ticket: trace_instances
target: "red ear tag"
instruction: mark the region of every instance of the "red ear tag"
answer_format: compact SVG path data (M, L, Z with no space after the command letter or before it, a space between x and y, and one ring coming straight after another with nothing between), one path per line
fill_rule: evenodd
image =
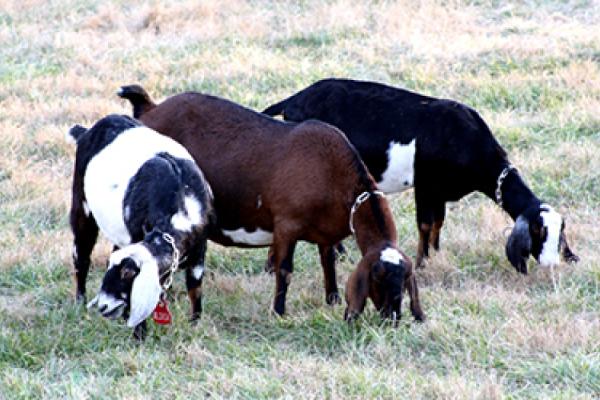
M154 311L153 312L152 317L155 322L160 325L166 325L171 324L172 318L166 299L161 299L158 303Z

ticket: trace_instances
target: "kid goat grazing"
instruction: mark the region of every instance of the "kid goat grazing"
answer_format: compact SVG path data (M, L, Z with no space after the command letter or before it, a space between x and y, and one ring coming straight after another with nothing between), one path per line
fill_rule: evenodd
M91 252L96 241L99 228L118 249L111 254L107 271L99 294L90 302L90 306L96 305L103 316L111 318L126 317L128 326L136 327L136 335L142 338L145 330L145 320L155 308L163 291L167 289L182 257L181 267L186 269L186 283L191 303L192 319L199 318L201 311L201 289L208 228L214 219L211 190L190 154L178 143L146 127L128 116L110 115L100 120L89 130L77 125L68 132L77 142L70 220L74 238L73 259L75 267L76 295L79 301L85 301L86 284Z
M316 119L329 123L341 129L355 147L378 183L380 189L387 193L400 192L414 186L419 241L416 265L420 268L424 257L428 257L429 245L439 250L439 235L444 221L446 201L456 201L474 191L483 192L507 212L516 222L506 245L506 253L509 260L519 272L527 274L527 260L531 254L543 267L559 264L559 251L568 262L575 262L579 259L569 248L564 231L564 220L555 210L534 195L508 160L505 152L495 139L487 125L475 110L454 101L429 97L377 83L339 79L327 79L319 81L284 100L267 108L264 113L271 116L282 115L285 120L297 122Z
M363 311L367 297L371 299L383 317L399 318L403 290L409 292L412 315L418 320L424 319L419 303L417 285L410 260L397 249L397 234L389 205L353 148L338 129L317 120L296 124L279 121L220 98L191 92L173 96L158 105L154 104L142 88L137 85L122 87L118 95L130 100L134 108L134 116L150 127L176 140L188 149L205 174L214 192L218 229L212 230L209 239L225 245L248 247L273 246L276 285L273 308L278 315L284 314L286 293L292 276L294 248L300 239L318 245L325 279L326 301L331 304L338 299L333 246L353 231L363 257L347 283L346 298L347 302L346 319L351 320Z

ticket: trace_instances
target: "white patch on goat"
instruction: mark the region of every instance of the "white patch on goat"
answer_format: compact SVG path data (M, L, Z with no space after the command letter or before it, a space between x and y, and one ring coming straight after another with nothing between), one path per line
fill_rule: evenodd
M105 291L100 291L96 299L97 305L100 310L105 307L102 311L102 315L108 315L112 313L115 309L125 304L123 300L115 298L113 295L103 292Z
M131 207L127 206L126 206L124 210L124 221L128 221L130 219L131 213Z
M201 264L196 266L192 269L192 272L194 279L199 280L202 278L204 271L204 265Z
M390 142L387 153L388 161L386 170L383 172L381 181L378 183L378 187L385 193L401 192L413 186L414 180L415 143L417 139L413 139L409 144L404 145L397 142Z
M131 258L135 262L137 266L141 268L143 264L148 263L156 263L156 261L146 246L140 243L134 243L136 244L129 245L115 251L110 255L109 260L109 264L108 269L112 268L114 265L118 265L126 258Z
M193 227L198 225L202 222L201 213L201 203L192 195L187 195L184 199L184 208L172 216L171 221L172 226L179 231L184 232L191 232Z
M150 316L158 303L162 292L162 288L160 284L158 264L155 262L145 262L140 268L140 272L134 279L132 287L130 305L130 314L126 325L133 328Z
M235 243L239 244L258 245L256 246L265 245L269 245L273 243L273 233L258 228L253 232L249 232L243 228L240 228L236 230L222 230L223 234L231 239Z
M390 247L388 247L381 251L380 260L384 262L387 262L395 264L399 264L402 259L402 255L400 253L397 249Z
M543 225L547 228L547 234L546 239L543 244L542 250L539 259L539 264L545 267L558 265L560 263L559 248L560 232L562 224L562 216L547 204L542 204L540 215L543 221Z
M84 214L88 217L89 217L91 212L88 203L85 201L83 201L82 206L83 206Z
M84 192L90 209L98 225L105 236L114 244L123 247L131 243L131 238L124 222L123 207L124 198L130 181L144 163L159 153L165 152L175 157L194 161L184 147L173 140L146 127L135 127L127 130L120 134L108 145L91 159L87 167L84 178Z
M72 257L74 261L75 262L76 262L78 258L78 254L76 245L73 245L72 250Z

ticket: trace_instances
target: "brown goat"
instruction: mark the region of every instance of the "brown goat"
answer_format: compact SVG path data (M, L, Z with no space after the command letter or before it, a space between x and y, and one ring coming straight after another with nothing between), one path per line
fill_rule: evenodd
M276 281L273 309L279 315L284 314L286 294L293 270L293 254L297 241L304 240L318 245L325 279L326 301L331 304L339 299L335 271L334 245L351 233L349 223L352 209L356 240L363 257L348 281L346 293L347 307L345 315L349 321L362 312L368 296L384 317L399 317L403 290L408 291L411 301L411 312L418 321L424 318L419 302L417 287L410 260L397 250L397 234L389 206L382 194L378 194L376 184L352 146L337 128L317 121L309 121L298 124L279 121L220 98L191 92L173 96L156 106L142 87L135 85L121 88L119 95L130 100L134 108L134 116L151 128L174 139L186 147L204 173L213 191L218 227L209 235L210 239L223 245L249 247L272 246Z

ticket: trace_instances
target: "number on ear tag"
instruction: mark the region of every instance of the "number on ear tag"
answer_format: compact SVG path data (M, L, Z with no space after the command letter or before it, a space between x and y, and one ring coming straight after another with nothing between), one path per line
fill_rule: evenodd
M160 325L166 325L171 324L172 318L166 299L161 299L158 303L154 311L153 312L152 317L155 322Z

